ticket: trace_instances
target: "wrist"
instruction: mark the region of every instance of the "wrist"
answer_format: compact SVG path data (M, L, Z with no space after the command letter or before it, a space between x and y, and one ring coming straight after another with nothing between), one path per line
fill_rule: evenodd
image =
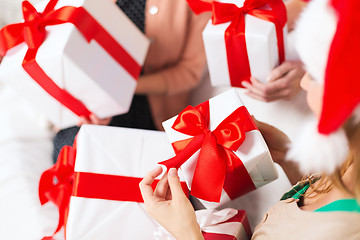
M175 239L179 240L204 240L201 230L197 222L195 223L197 224L192 224L190 228L183 232L182 233L182 234Z

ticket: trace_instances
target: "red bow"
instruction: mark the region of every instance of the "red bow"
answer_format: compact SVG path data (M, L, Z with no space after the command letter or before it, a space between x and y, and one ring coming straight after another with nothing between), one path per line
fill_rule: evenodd
M54 10L58 0L50 0L43 13L39 13L29 2L25 1L22 4L24 19L24 23L21 23L9 25L0 30L0 54L4 56L9 49L25 41L29 48L23 61L22 65L26 72L48 93L59 102L77 115L89 118L91 113L81 101L77 99L65 90L61 88L50 78L46 74L37 63L35 59L38 49L46 37L45 26L56 25L66 23L73 23L89 43L92 39L96 41L131 75L136 79L140 73L141 67L116 41L84 8L80 7L67 6Z
M58 207L59 213L59 220L57 228L54 233L54 234L58 232L62 227L66 225L66 221L68 213L69 204L73 189L74 175L74 169L76 153L76 149L70 146L66 146L61 149L57 162L54 166L43 173L40 179L39 186L39 195L40 201L42 205L50 201L54 203Z
M189 106L181 112L175 121L172 127L175 130L194 137L182 141L174 142L173 146L177 155L170 159L159 163L165 165L168 169L172 167L178 168L191 157L194 153L200 149L200 152L193 179L191 189L191 195L207 201L219 202L222 190L228 178L227 173L231 176L241 172L241 176L237 176L236 178L240 177L242 182L246 183L245 188L254 188L252 181L243 164L239 158L233 153L238 149L245 139L245 132L257 129L249 114L244 106L238 108L218 125L214 131L209 130L209 122L210 118L209 111L209 102L207 101L194 108ZM234 196L233 189L226 193L230 196ZM229 178L234 179L234 176Z
M214 25L229 22L231 23L225 32L225 41L230 79L231 81L231 85L237 87L242 87L241 81L250 81L251 74L245 38L245 15L249 14L261 19L274 23L276 30L278 45L279 64L285 60L284 42L283 35L283 29L287 21L285 4L280 0L245 0L243 7L237 7L235 4L225 3L214 1L213 2L197 0L187 0L189 5L196 14L208 11L212 11L212 22ZM260 9L268 4L273 9L271 10Z
M1 56L5 56L6 52L13 47L25 41L30 49L34 49L39 47L45 39L46 35L45 26L48 25L44 21L42 17L48 13L50 9L46 8L43 13L38 13L34 7L29 3L29 2L25 1L22 3L22 7L24 19L24 23L13 24L6 26L1 30L0 39L0 52Z

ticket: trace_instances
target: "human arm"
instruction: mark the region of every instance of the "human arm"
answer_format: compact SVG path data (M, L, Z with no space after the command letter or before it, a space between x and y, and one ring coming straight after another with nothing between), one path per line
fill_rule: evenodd
M147 34L153 41L150 47L144 68L144 74L139 78L136 90L136 94L161 94L172 95L189 91L197 86L201 79L206 60L201 33L206 23L209 18L208 14L195 15L189 8L186 2L170 2L164 3L164 11L160 11L154 16L147 16ZM162 22L161 29L158 25L153 26L160 21ZM174 29L173 21L177 22ZM177 6L176 10L172 9Z
M161 174L162 169L158 167L147 174L140 183L139 186L143 197L146 210L152 218L153 218L174 236L178 240L202 240L204 239L201 233L200 228L197 222L194 210L190 202L183 192L177 173L176 169L170 169L159 182L153 192L151 185L155 178Z
M265 123L258 121L254 119L255 122L266 142L274 162L278 163L282 168L286 174L288 178L293 185L297 183L303 177L299 170L299 166L296 163L286 159L286 155L289 148L290 142L289 138L281 131L274 127Z
M251 84L248 82L242 82L243 86L249 91L246 94L254 98L262 101L269 102L281 99L291 100L301 89L300 84L301 79L305 73L301 61L285 61L280 65L273 69L268 78L268 83L263 83L252 77L250 80Z

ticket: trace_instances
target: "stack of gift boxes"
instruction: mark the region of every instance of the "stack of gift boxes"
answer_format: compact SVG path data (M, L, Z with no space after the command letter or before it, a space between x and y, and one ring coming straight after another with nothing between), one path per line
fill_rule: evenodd
M197 218L205 238L218 239L228 235L237 240L250 238L251 233L245 211L230 209L218 211L214 209L276 179L277 173L265 142L250 115L235 90L229 90L195 107L190 106L174 117L163 123L165 132L88 125L82 127L73 146L68 146L63 149L56 164L42 175L39 186L39 195L42 203L53 202L59 207L59 223L57 231L65 227L66 239L169 239L165 230L146 214L138 185L147 172L160 164L165 170L174 167L178 168L184 191L199 200L207 210L197 211ZM53 124L60 128L76 124L79 116L88 116L92 113L102 118L124 113L128 111L149 44L148 40L111 0L98 1L94 0L49 0L35 7L23 1L24 22L7 26L1 30L0 45L1 54L5 56L0 67L0 80L13 87L45 114ZM241 87L241 81L249 81L250 75L262 80L277 65L284 60L286 23L286 15L282 1L236 1L236 5L231 3L188 0L189 5L195 12L212 11L212 18L203 32L203 36L212 84Z

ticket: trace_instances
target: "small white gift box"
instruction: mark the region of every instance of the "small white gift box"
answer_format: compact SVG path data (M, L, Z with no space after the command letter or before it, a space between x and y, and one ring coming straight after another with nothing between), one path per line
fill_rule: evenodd
M181 167L186 182L192 196L199 198L200 202L207 208L215 208L250 191L260 187L276 179L278 175L267 146L261 134L255 125L235 90L231 89L223 93L212 98L208 102L208 116L203 112L201 119L209 119L208 125L199 130L195 130L200 124L190 127L191 131L197 131L200 135L184 133L183 129L177 129L177 123L182 126L193 123L195 118L184 114L185 111L163 123L164 128L174 148L178 158L183 161ZM224 187L221 190L221 197L214 201L214 188L208 185L215 177L219 171L224 171L225 177L225 181L221 183L214 183ZM205 140L201 143L202 145L191 152L189 149L194 141L202 134L209 136L214 134L217 142L215 147L206 145ZM236 137L242 135L243 141L238 148L234 150L226 149L221 144L222 138L232 135ZM225 157L221 157L220 161L224 161L228 168L221 170L215 159L212 156L215 148L220 148L230 155L235 154L235 159L230 160ZM197 188L204 192L207 199L199 196L205 196L199 193L194 194L193 187L194 176L199 170L199 155L204 153L205 157L201 164L203 177L205 174L206 179L197 179ZM168 167L180 167L175 165L177 160L173 158L163 164ZM231 115L239 118L238 122L227 122ZM235 126L240 129L244 127L244 132L237 132L230 126ZM217 135L220 127L221 132L225 133L225 137ZM230 128L222 127L226 121ZM205 150L201 154L201 149L205 146ZM185 157L182 156L183 152L187 152ZM200 106L204 109L203 103L195 108ZM211 154L206 156L207 152Z
M137 83L137 76L145 59L149 42L143 33L135 26L112 0L59 0L54 9L57 10L65 6L83 7L108 35L105 41L101 30L94 34L94 39L86 39L74 24L68 23L45 27L46 37L38 49L35 60L44 73L61 89L65 90L82 103L91 112L101 118L108 117L128 112ZM8 50L0 66L0 81L5 82L22 95L48 117L48 119L58 127L63 128L74 125L78 122L79 117L50 95L25 71L22 65L28 46L24 41ZM36 8L40 13L44 11L46 2L39 3ZM88 31L100 28L89 25ZM88 22L84 21L79 25L87 26ZM131 68L127 65L131 61ZM40 77L37 72L35 78Z
M250 65L250 74L258 80L265 83L270 73L279 63L278 42L276 30L274 23L248 14L245 14L245 34L246 50L248 57L248 65L238 62L233 63L236 71L245 72ZM203 32L203 37L211 83L214 86L228 86L241 87L241 79L231 79L229 69L228 55L236 51L234 50L227 51L226 43L224 37L227 28L230 26L231 22L227 22L220 24L213 25L210 19ZM287 42L287 27L286 24L283 28L283 33L284 49L286 54ZM239 8L243 6L244 1L225 0L221 0L218 2L227 3L235 3Z
M205 240L209 239L214 240L251 240L251 231L246 212L243 210L238 210L230 208L226 208L219 211L214 209L210 210L201 210L195 211L197 221L203 234ZM175 238L162 227L159 227L155 234L155 240L175 240Z

